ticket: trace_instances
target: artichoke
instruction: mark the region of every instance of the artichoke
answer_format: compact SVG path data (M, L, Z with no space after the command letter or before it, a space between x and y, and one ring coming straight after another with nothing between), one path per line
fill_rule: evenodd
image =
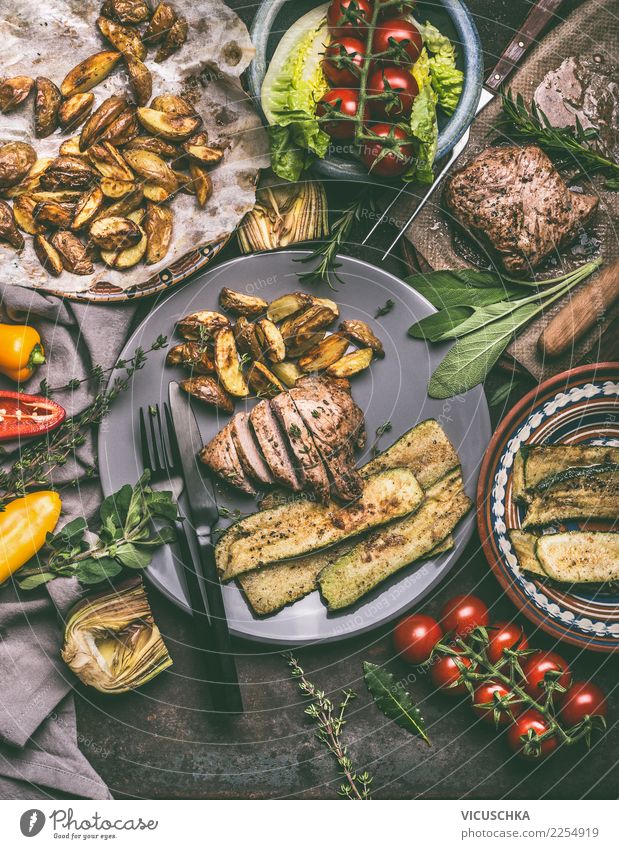
M118 694L133 690L149 681L171 665L172 661L153 617L141 579L133 578L103 592L84 599L75 606L68 615L62 657L69 667L83 683L107 694Z

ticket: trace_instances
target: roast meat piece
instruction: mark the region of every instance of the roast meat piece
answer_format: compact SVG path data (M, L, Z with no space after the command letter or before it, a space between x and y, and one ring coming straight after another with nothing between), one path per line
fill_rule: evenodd
M489 242L498 253L506 270L510 272L523 272L536 267L562 244L571 240L596 209L599 200L594 196L570 191L548 157L538 146L509 146L488 148L448 178L444 200L462 226Z
M268 400L264 400L257 404L251 412L249 419L258 444L275 480L279 483L295 491L301 491L301 484L289 454L287 441L280 427Z
M303 489L315 493L322 502L327 503L329 496L329 482L325 468L311 434L296 408L295 404L289 393L283 392L270 401L274 412L289 442L298 475Z
M274 478L262 455L254 438L249 419L249 414L245 412L240 412L231 419L233 441L243 470L248 477L262 484L274 484Z
M228 483L248 494L254 495L256 490L246 475L241 464L232 435L232 422L230 422L200 451L200 459L216 474Z

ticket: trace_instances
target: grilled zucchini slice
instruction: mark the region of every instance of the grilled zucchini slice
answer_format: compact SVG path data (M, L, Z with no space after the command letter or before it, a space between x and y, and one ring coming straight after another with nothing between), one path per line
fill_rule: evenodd
M522 528L527 529L572 519L616 519L619 514L619 471L612 466L590 466L583 468L573 468L557 473L551 478L547 478L538 484L537 493L531 498Z
M521 570L538 576L544 578L548 577L537 558L536 551L537 535L516 529L509 530L509 537L518 559L519 566Z
M543 535L536 540L535 549L537 558L547 576L553 580L565 583L602 583L619 579L619 532L585 532L575 531L569 532Z
M619 448L610 446L576 445L526 445L521 447L514 460L512 492L515 501L526 503L538 491L548 486L545 482L553 479L558 475L573 469L582 469L601 466L610 467L619 467Z

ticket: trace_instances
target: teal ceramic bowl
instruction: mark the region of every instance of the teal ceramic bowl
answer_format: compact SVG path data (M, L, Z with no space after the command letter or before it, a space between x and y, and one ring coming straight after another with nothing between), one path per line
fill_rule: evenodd
M464 72L464 87L459 103L453 115L449 117L439 114L439 134L437 159L444 157L454 146L465 132L474 118L481 91L483 76L483 56L480 40L473 18L465 5L457 0L434 0L434 2L418 2L415 16L423 22L429 20L456 45L458 56L458 65ZM263 0L256 14L251 34L256 50L256 55L248 70L248 81L250 92L261 114L260 93L269 62L281 38L298 19L321 4L313 0ZM330 152L324 160L317 160L312 171L318 176L328 179L368 180L368 173L361 163L353 159Z

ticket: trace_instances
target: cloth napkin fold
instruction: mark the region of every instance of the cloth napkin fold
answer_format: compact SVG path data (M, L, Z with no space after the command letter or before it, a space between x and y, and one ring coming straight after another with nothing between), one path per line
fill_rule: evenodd
M62 618L80 594L77 581L59 578L40 590L20 592L10 582L0 589L0 798L54 798L57 794L96 799L111 798L109 791L79 749L72 691L76 681L59 657L62 640ZM64 386L73 378L84 379L95 364L107 369L117 361L136 314L137 306L133 304L114 306L74 303L17 286L0 287L0 309L10 320L32 324L41 334L49 361L35 375L24 389L36 394L41 379L45 377L51 387ZM62 493L63 509L61 525L80 515L90 519L102 499L97 480L88 479ZM96 464L96 447L92 433L72 459L54 474L55 485L84 477L87 470ZM73 416L90 405L96 391L89 381L75 389L54 394L54 398ZM17 457L18 445L4 442L3 464L8 465ZM11 388L8 383L0 383L0 388Z

